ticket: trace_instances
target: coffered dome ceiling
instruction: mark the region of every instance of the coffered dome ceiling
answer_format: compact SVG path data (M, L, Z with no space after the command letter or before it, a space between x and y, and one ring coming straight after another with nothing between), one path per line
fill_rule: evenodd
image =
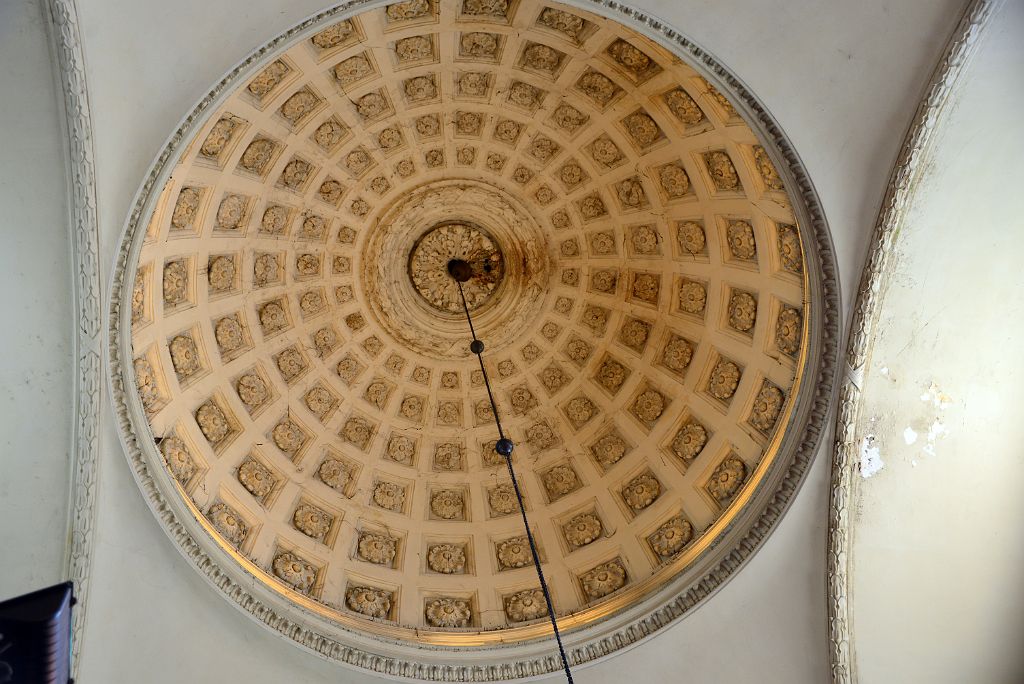
M807 377L818 275L801 219L770 156L731 100L676 55L621 23L575 8L531 0L410 1L312 21L204 106L165 166L166 185L150 199L131 245L121 319L139 406L134 429L149 460L139 480L173 511L164 524L191 526L187 555L204 548L243 575L289 617L341 642L389 643L391 649L494 646L540 638L551 632L507 472L494 450L496 432L481 373L468 349L469 333L446 262L459 257L478 266L466 290L504 424L517 444L514 459L563 630L582 630L643 603L674 582L676 594L731 550L729 531L753 525L792 464L804 416L792 412L801 393L823 379Z

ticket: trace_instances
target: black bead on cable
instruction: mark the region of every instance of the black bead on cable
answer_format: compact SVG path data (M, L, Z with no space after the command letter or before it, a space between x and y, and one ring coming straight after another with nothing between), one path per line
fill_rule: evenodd
M472 337L470 351L476 355L480 366L499 436L495 446L496 453L504 457L515 493L541 589L545 599L549 617L551 623L568 684L573 684L573 679L557 623L553 603L542 569L539 555L526 514L521 490L513 468L511 456L514 449L514 442L505 436L491 389L487 372L482 357L484 343L477 338L462 285L474 275L471 265L464 260L454 259L448 262L448 272L457 284Z

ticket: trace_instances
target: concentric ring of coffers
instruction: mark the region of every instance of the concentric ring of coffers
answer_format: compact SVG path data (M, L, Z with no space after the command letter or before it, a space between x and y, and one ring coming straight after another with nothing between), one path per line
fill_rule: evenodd
M436 269L469 248L500 254L500 275L470 292L502 421L517 444L514 459L557 609L570 631L629 607L685 571L737 517L754 486L771 470L803 370L808 303L800 232L781 174L729 98L670 52L624 25L569 6L530 0L407 1L358 13L303 38L270 59L200 123L155 204L142 243L129 300L133 379L162 462L156 478L196 514L217 544L282 599L351 629L398 639L456 646L543 637L547 617L503 459L494 453L494 419L458 301Z

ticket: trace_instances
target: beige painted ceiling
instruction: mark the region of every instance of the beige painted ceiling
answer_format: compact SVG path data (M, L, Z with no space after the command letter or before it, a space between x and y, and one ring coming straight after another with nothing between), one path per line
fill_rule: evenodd
M592 622L634 603L688 567L738 515L755 484L769 471L804 360L806 297L799 235L782 181L756 137L727 99L670 52L614 21L551 3L526 0L409 1L360 13L290 47L221 104L180 159L156 206L139 257L131 307L135 380L169 477L210 533L242 565L290 601L346 626L379 635L451 646L542 636L546 615L504 463L492 450L496 432L464 318L443 268L449 258L487 259L493 269L467 287L503 424L517 444L514 460L558 612L567 628Z

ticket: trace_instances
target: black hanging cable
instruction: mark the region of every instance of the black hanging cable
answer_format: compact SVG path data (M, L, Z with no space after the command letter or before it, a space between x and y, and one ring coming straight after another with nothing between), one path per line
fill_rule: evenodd
M542 569L539 554L529 524L520 487L514 471L511 457L515 444L505 436L490 385L488 375L482 357L485 345L477 338L463 289L462 283L472 277L472 267L464 261L454 260L449 262L448 271L457 284L472 338L470 349L477 357L480 366L499 436L495 449L498 454L504 457L517 499L537 575L546 604L550 621L557 644L564 671L569 684L573 684L573 679L557 623L553 603Z

